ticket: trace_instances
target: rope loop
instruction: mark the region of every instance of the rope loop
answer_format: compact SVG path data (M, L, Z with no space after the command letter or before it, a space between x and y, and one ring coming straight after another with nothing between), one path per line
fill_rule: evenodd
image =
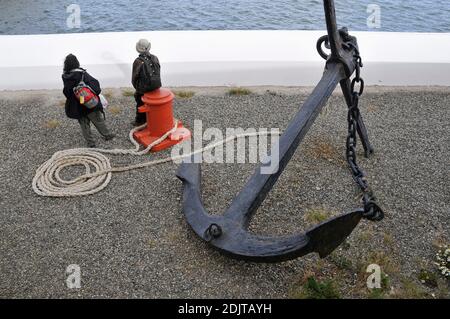
M129 136L130 141L136 147L133 149L104 149L82 148L70 149L57 152L47 161L38 168L32 182L32 187L35 193L41 196L54 197L71 197L92 195L101 191L107 187L112 177L112 173L129 171L176 161L193 156L218 147L239 138L251 137L278 134L278 133L267 131L237 134L187 154L150 161L145 161L137 164L125 166L112 167L109 159L105 154L116 155L122 155L141 156L147 154L154 146L159 144L176 131L178 127L178 121L175 120L174 127L157 140L150 144L146 149L140 150L140 146L133 136L135 132L146 128L145 124L130 131ZM60 174L62 170L75 166L80 166L85 168L84 174L72 180L65 180Z
M106 188L110 181L112 176L112 172L119 170L111 167L110 159L104 154L119 155L129 155L140 156L146 154L156 145L168 138L170 134L175 132L178 126L178 122L176 119L174 127L160 138L151 144L145 149L140 151L140 145L134 139L133 134L137 131L144 129L147 125L145 124L130 131L129 136L131 143L136 147L133 149L116 149L82 148L70 149L57 152L47 161L38 168L32 182L32 187L35 193L41 196L56 197L70 197L91 195L97 193ZM66 180L60 175L63 169L78 166L86 168L84 174L72 180ZM131 165L129 168L134 169Z

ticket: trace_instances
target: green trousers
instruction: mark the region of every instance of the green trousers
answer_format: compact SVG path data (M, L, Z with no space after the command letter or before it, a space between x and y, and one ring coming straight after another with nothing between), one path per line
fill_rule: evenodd
M105 118L101 111L94 111L83 117L78 120L80 124L83 135L89 147L95 145L95 141L92 135L90 122L92 122L101 135L106 138L112 135L111 133L106 125Z

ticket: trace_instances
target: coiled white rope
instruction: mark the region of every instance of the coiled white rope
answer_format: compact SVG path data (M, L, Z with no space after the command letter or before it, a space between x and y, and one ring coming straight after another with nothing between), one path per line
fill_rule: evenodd
M56 152L52 157L38 168L32 182L32 187L35 193L41 196L52 197L71 197L92 195L101 191L107 187L112 177L112 172L123 172L157 165L173 161L181 160L217 147L239 138L270 135L275 133L269 131L240 134L234 135L203 148L199 149L187 154L125 166L112 167L109 158L103 154L141 156L147 154L154 146L159 144L177 130L178 122L176 119L174 127L157 140L152 143L146 148L140 151L140 144L134 140L133 133L146 127L145 124L130 131L129 138L135 149L116 149L82 148L70 149ZM72 180L66 180L61 177L60 172L64 169L73 166L84 166L86 173Z

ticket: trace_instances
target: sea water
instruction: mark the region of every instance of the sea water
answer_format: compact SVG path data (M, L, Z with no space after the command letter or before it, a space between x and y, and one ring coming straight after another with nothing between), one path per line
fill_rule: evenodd
M162 30L324 30L323 2L319 0L157 0L117 0L113 1L71 0L0 0L0 34L43 34L85 32L141 31ZM346 25L350 30L367 31L432 32L450 32L450 0L439 1L428 0L335 0L338 22L340 26ZM77 23L73 23L74 13L78 19Z

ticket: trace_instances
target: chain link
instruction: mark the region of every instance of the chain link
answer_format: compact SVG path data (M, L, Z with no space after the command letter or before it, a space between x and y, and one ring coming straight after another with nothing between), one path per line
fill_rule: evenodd
M359 103L359 99L364 91L364 81L361 77L361 69L363 66L362 60L357 47L352 43L350 42L346 44L354 49L355 55L354 55L356 66L356 74L351 83L352 104L349 108L348 113L348 134L346 144L346 158L352 173L353 178L360 188L363 194L362 198L364 205L364 210L363 217L372 221L381 221L384 217L384 213L377 203L374 195L368 184L365 172L357 165L357 122L360 116ZM356 84L359 84L359 90L356 92Z

